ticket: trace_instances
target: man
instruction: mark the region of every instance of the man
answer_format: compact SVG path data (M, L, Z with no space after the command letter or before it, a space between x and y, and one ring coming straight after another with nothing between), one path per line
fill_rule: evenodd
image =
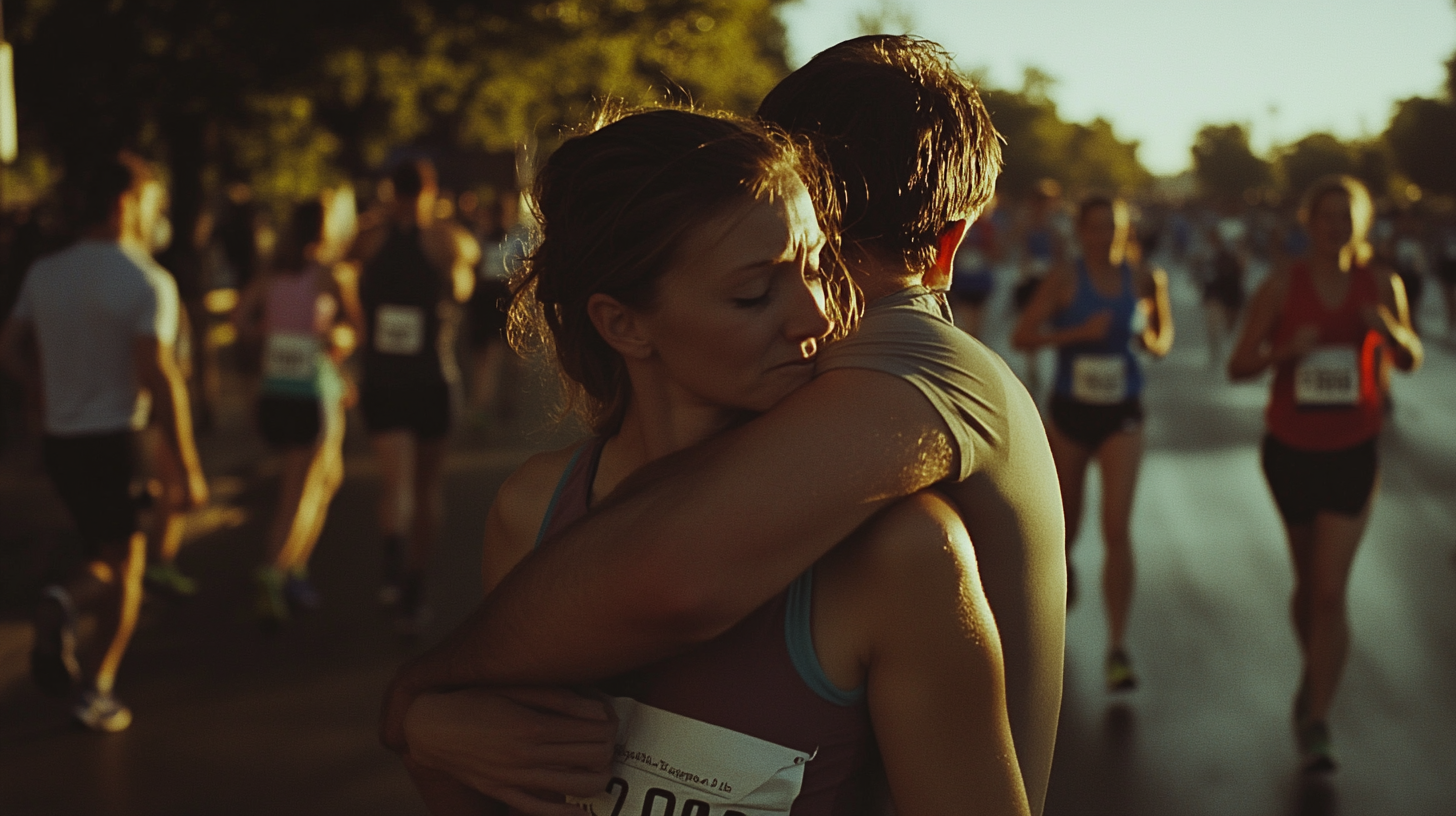
M130 493L134 464L134 435L147 421L142 392L149 393L154 417L178 462L185 508L205 504L208 492L195 447L186 387L175 363L180 304L174 281L149 255L149 244L163 200L162 188L142 161L123 153L83 175L80 240L67 249L36 262L29 271L12 314L0 338L0 352L11 372L40 391L44 409L43 451L46 471L81 533L86 564L63 585L48 587L35 615L35 637L31 660L32 676L45 691L62 696L81 690L73 715L89 729L110 732L125 730L132 720L130 710L112 695L115 675L134 628L141 597L147 537L138 530L135 503ZM107 646L95 665L81 666L75 645L78 610L92 607L100 612L99 640ZM33 339L39 361L24 352Z
M819 376L768 413L709 442L644 468L581 523L545 544L506 579L472 619L444 644L404 668L391 690L384 727L385 743L404 749L403 720L505 705L509 697L482 700L479 692L427 696L414 711L408 705L422 689L460 686L590 682L713 638L776 593L880 508L898 498L937 483L958 505L975 546L980 574L1003 640L1010 719L1032 810L1040 812L1049 773L1061 690L1065 586L1060 498L1046 435L1032 400L1001 359L952 325L942 296L923 287L943 288L964 229L990 198L999 166L999 143L976 92L958 77L940 47L912 38L876 36L847 41L819 55L772 91L759 110L764 118L813 137L835 178L846 262L870 305L856 334L820 353ZM412 760L452 773L497 798L518 801L521 789L544 786L542 764L559 779L591 768L550 749L522 751L521 775L481 773L479 766L411 752ZM528 709L561 711L580 744L590 744L591 711L559 699L530 700L519 694L502 719L530 720Z
M362 351L360 407L384 477L378 517L385 542L385 573L381 601L398 605L397 627L405 634L415 633L422 619L424 570L443 509L443 467L459 370L454 358L454 336L462 304L471 297L480 250L476 241L462 226L434 219L437 191L434 168L428 161L405 161L391 173L394 197L383 222L361 233L354 250L362 265L359 286L367 326Z

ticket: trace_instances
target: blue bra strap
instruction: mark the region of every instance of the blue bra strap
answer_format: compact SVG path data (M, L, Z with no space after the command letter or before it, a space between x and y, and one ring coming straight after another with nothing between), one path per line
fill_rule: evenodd
M566 467L554 491L533 545L532 550L539 547L554 516L559 498L574 473L578 461L585 451L591 447L591 439L581 445L573 455Z
M811 625L813 590L813 568L811 567L795 580L788 590L785 617L785 633L786 645L792 662L801 678L809 688L829 703L840 706L851 706L861 701L865 694L865 686L847 691L839 688L825 675L814 648Z

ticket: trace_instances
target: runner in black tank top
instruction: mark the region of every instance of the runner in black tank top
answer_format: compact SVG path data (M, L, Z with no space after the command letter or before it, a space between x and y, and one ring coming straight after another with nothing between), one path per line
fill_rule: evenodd
M362 262L360 297L365 319L360 406L383 475L379 521L384 540L385 563L381 602L398 605L398 629L412 634L423 620L423 577L429 547L442 514L442 468L452 416L453 390L459 378L453 355L454 336L461 304L470 296L480 249L468 232L455 223L433 221L436 188L433 168L426 162L407 162L392 173L395 196L386 223L360 237L357 256Z

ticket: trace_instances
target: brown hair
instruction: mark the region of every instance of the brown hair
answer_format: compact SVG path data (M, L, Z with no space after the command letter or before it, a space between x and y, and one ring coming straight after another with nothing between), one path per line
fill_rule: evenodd
M934 42L907 36L874 35L848 40L823 51L785 79L764 98L758 115L792 132L808 134L834 174L845 242L902 261L911 272L927 270L936 258L938 236L956 219L975 217L992 197L1001 165L1001 143L976 88L959 75L946 51Z
M1298 211L1299 220L1307 229L1315 210L1326 195L1337 193L1343 194L1348 198L1353 227L1351 242L1354 246L1356 262L1362 265L1368 263L1373 255L1373 248L1367 237L1374 218L1373 203L1367 187L1355 177L1343 174L1332 174L1321 177L1311 184L1302 197Z
M623 360L596 332L586 308L592 294L604 293L633 308L651 308L659 278L671 264L682 238L692 229L739 201L780 194L793 179L805 179L814 190L809 152L780 131L740 118L675 109L604 113L589 133L568 140L551 155L538 175L530 198L540 241L513 278L509 339L516 350L552 352L567 390L566 409L578 412L597 433L614 433L619 427L632 392ZM839 332L845 331L857 308L857 296L842 267L831 253L824 261L826 311ZM833 224L820 224L834 245Z
M325 211L322 203L316 199L296 205L290 215L274 254L271 267L274 271L294 274L301 273L309 264L306 254L307 246L323 241Z

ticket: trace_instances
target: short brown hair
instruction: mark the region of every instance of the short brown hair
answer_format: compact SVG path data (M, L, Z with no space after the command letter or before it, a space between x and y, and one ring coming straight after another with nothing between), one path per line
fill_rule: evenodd
M938 237L953 220L976 216L992 197L1001 165L1001 143L976 88L959 75L945 50L933 42L909 36L874 35L848 40L823 51L772 89L760 105L759 116L790 131L810 135L835 178L845 242L892 257L903 258L908 270L923 271L934 261Z
M690 230L740 201L781 192L785 185L808 174L812 154L780 130L725 114L707 114L678 109L605 113L591 132L566 141L551 155L537 176L530 200L538 224L539 242L513 280L509 335L512 345L524 353L538 348L552 353L567 387L567 408L577 411L597 433L616 433L632 393L623 360L597 333L586 308L592 294L605 293L633 308L651 308L659 279L671 264L682 239ZM825 263L827 312L841 332L853 316L855 294L840 264ZM820 224L833 243L833 224Z

